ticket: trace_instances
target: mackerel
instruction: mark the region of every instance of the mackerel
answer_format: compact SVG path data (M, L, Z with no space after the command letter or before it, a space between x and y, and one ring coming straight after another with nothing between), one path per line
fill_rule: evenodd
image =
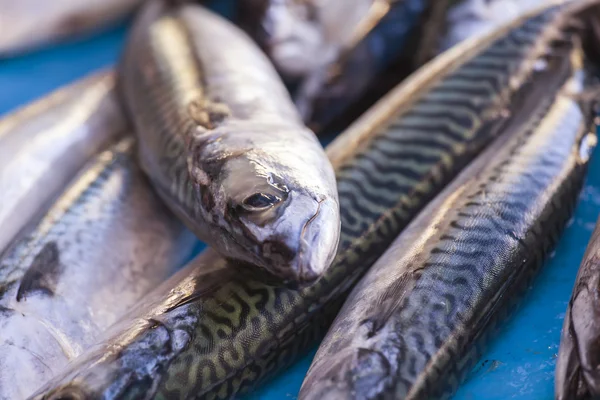
M349 296L320 347L303 383L299 399L445 399L452 395L482 354L485 343L515 305L558 240L561 232L572 215L597 138L594 124L596 95L600 86L583 57L579 29L588 14L595 19L600 11L600 1L589 2L581 15L552 9L541 14L551 18L553 30L548 32L559 45L546 55L540 68L544 85L531 87L532 96L513 112L525 121L515 127L509 126L503 136L416 218L369 271Z
M540 94L548 90L548 68L542 70L538 61L564 43L556 41L557 7L531 18L518 20L485 37L463 43L437 58L386 96L326 149L335 168L341 206L342 227L340 244L332 268L315 284L298 292L233 274L223 259L198 261L212 269L209 276L192 267L179 275L150 297L149 304L142 305L91 350L70 365L68 369L38 392L36 398L59 398L63 395L98 398L119 399L135 394L139 398L178 399L193 398L233 398L253 389L290 365L316 344L328 328L351 288L388 247L415 215L501 132L509 128L515 130L529 121L528 112L540 112L534 105L523 110L523 104L537 104Z
M120 81L124 102L134 123L139 142L139 154L142 167L167 205L184 221L197 236L226 257L242 262L239 266L257 266L268 272L267 277L274 277L292 285L310 284L318 279L331 264L339 239L339 206L333 169L314 133L304 126L283 84L265 55L241 30L197 4L176 6L157 0L147 2L134 24L121 67Z

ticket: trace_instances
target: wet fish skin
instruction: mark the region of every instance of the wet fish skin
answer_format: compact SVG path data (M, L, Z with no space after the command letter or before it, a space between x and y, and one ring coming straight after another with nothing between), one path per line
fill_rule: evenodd
M325 60L334 60L345 45L351 41L355 31L376 1L372 0L354 0L343 2L332 0L319 1L261 0L243 0L241 5L246 13L254 9L260 10L251 15L252 19L245 15L241 15L241 23L267 52L278 70L286 80L298 80L308 75L316 68L321 67Z
M334 56L327 58L309 72L301 83L294 97L295 102L305 122L318 133L327 130L336 130L347 127L356 116L361 114L392 88L438 53L438 41L444 25L448 1L404 0L399 1L379 0L373 3L369 15L364 17L350 41L342 44Z
M169 7L158 1L151 1L145 7L134 26L121 67L121 86L123 97L140 139L139 153L143 168L164 200L198 237L227 257L261 268L290 285L303 285L316 281L330 265L339 239L339 207L333 169L316 137L302 123L285 88L267 58L245 34L228 22L197 5ZM228 43L229 50L224 52L220 43Z
M0 39L0 57L13 56L40 47L40 46L94 30L111 23L123 17L132 11L140 4L142 0L96 0L92 1L72 0L56 0L49 2L42 0L0 0L0 25L2 29L2 35Z
M0 262L0 399L25 399L94 342L105 330L127 312L137 300L164 280L191 255L197 239L161 204L132 157L133 139L129 136L98 155L89 163L28 235L15 243Z
M37 393L36 398L55 398L67 393L77 393L84 397L126 398L132 392L138 397L174 399L199 398L233 398L253 389L293 363L321 339L352 287L422 208L495 138L508 125L518 130L523 118L511 118L512 107L520 109L519 99L537 99L538 91L546 89L537 61L547 52L553 39L544 33L551 23L543 19L522 29L518 21L478 40L465 42L436 59L390 93L330 145L326 151L335 168L341 205L342 229L338 253L330 270L315 284L300 291L270 285L261 280L237 276L222 259L201 262L203 271L209 264L214 268L208 277L192 266L151 295L151 301L134 313L92 350L84 355Z
M49 205L90 158L117 136L121 135L126 129L126 122L114 92L114 74L110 71L102 71L58 90L48 96L5 116L0 122L0 227L0 255L24 227L46 210Z
M485 342L514 307L556 242L563 228L571 217L584 179L591 151L597 141L594 124L594 102L587 90L597 91L597 84L583 65L583 53L566 18L559 16L554 28L563 28L564 35L548 62L544 87L538 87L527 106L515 109L528 122L522 127L509 130L470 167L406 229L351 293L319 349L303 383L299 399L448 399L477 361ZM586 3L600 10L600 1Z

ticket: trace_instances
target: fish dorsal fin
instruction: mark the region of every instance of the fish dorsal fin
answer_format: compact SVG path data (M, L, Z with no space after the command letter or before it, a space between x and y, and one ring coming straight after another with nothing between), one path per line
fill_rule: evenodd
M61 271L61 267L59 257L59 251L56 242L48 242L35 257L32 263L24 274L19 287L16 298L18 302L25 298L32 293L37 292L52 296L56 287Z

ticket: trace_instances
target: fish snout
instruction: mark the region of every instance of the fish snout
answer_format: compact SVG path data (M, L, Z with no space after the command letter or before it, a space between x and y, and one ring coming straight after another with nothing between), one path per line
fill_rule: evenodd
M335 256L339 240L340 228L339 206L336 200L327 198L319 201L310 196L302 195L294 195L292 203L294 207L288 207L284 216L280 217L280 222L261 245L261 258L266 261L264 269L284 282L287 287L296 288L312 284L323 275L331 264Z
M309 284L316 281L324 274L331 264L336 254L339 240L340 230L339 207L337 202L332 199L325 199L318 202L315 213L306 222L301 230L299 244L298 252L292 268L295 274L295 279L301 284Z

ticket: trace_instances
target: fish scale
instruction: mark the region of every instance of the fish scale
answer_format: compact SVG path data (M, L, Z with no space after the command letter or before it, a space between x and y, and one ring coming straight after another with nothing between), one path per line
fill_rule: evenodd
M318 351L301 390L300 399L360 398L365 399L438 399L450 397L477 360L489 334L495 331L517 303L519 296L529 285L572 213L587 169L589 144L594 145L592 98L583 94L584 89L597 90L582 64L582 53L575 40L563 43L547 66L544 82L545 96L532 96L522 109L513 110L515 121L520 111L523 115L521 123L508 127L508 131L469 168L409 226L352 292ZM577 34L568 28L569 18L558 15L558 25L568 36ZM599 6L599 2L588 2L587 6Z
M201 256L198 262L204 267L189 270L160 289L136 320L124 321L111 339L98 346L40 392L38 399L72 390L93 396L105 394L110 398L123 398L129 390L138 390L149 397L164 398L232 398L252 389L293 363L322 337L351 288L422 208L496 137L501 128L509 125L516 129L523 123L515 112L526 98L530 100L539 94L531 88L543 89L548 74L534 67L534 63L548 52L552 53L556 26L560 23L559 8L553 7L536 17L521 19L482 39L465 43L435 60L383 99L327 148L327 152L336 170L342 217L342 233L338 253L330 271L315 284L299 291L269 285L262 281L232 276L222 260ZM481 101L473 103L479 123L468 121L462 131L451 132L444 127L418 130L403 128L404 117L419 114L411 108L416 104L437 104L427 93L448 92L450 87L469 92L474 88ZM162 369L153 372L139 371L136 380L124 382L117 372L130 368L120 353L152 338L156 339L155 348L172 348L169 355L160 354ZM479 80L480 67L467 80L470 60L480 57L495 57L499 49L510 48L503 59L511 66L503 71L493 70L494 84L482 85ZM163 342L151 333L149 319L159 319L171 336L191 337L182 344L170 346L170 341ZM506 40L516 31L524 31L529 40L513 49L513 40ZM375 182L395 182L394 186L381 191L386 197L379 196ZM201 272L208 265L216 265L215 283L206 288L213 275ZM142 360L153 362L158 355L152 352L140 354ZM381 165L391 165L383 172L377 172L371 160ZM183 315L188 318L184 325L180 321ZM398 156L407 153L406 162Z

